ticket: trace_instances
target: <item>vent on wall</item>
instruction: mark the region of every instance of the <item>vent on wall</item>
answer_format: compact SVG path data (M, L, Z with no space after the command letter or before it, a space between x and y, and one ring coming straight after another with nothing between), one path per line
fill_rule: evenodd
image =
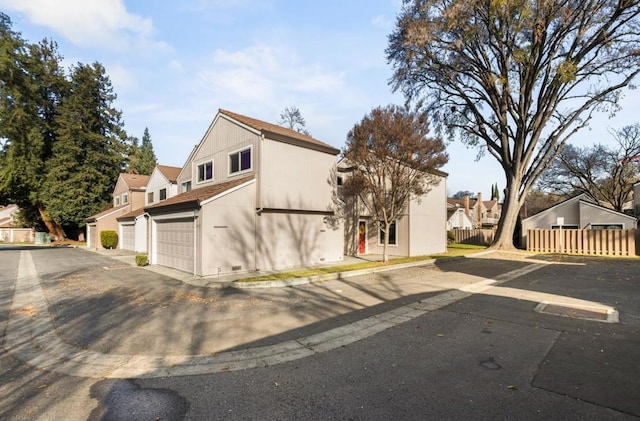
M239 266L232 266L232 271L234 271L241 270L242 266L238 265Z

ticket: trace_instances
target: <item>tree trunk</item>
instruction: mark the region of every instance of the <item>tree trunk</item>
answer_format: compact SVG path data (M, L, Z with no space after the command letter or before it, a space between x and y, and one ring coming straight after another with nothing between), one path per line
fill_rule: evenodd
M390 223L386 221L385 222L384 238L383 253L383 262L386 262L385 263L389 261L388 255L388 251L389 235Z
M520 184L519 180L513 180L507 182L507 187L499 223L491 248L503 250L514 250L515 248L513 239L514 231L516 227L518 215L522 204L519 199L519 188ZM527 197L526 194L522 197Z
M46 211L40 206L38 206L38 211L42 219L50 234L54 240L61 240L67 237L61 225L58 224L51 220L46 213Z

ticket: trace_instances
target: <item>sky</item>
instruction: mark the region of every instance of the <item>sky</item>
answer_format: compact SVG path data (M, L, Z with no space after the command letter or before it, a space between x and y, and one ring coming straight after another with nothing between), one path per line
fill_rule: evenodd
M405 102L401 94L392 92L388 82L393 73L384 52L401 6L400 0L158 0L150 1L108 0L0 0L0 10L11 17L14 29L32 44L46 37L57 42L66 69L77 63L102 62L118 97L114 105L121 111L127 134L140 138L147 126L159 164L182 167L194 145L200 141L219 108L277 124L284 107L298 106L313 137L339 148L343 147L348 131L375 107ZM504 176L498 162L488 154L477 161L478 151L455 141L446 147L451 160L442 170L448 173L447 190L449 195L462 191L480 192L487 198L494 182L504 189ZM629 91L622 101L623 110L613 120L602 114L592 122L590 130L584 130L572 138L572 144L583 146L612 139L609 131L636 122L634 114L640 105L638 91Z

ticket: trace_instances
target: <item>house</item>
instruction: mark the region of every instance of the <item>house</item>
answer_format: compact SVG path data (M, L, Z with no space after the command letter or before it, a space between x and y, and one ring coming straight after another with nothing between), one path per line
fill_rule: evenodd
M148 216L144 211L144 207L140 207L130 212L116 218L119 224L119 248L142 253L146 253L148 249ZM145 207L165 200L178 194L177 178L181 170L181 167L176 167L161 165L157 165L149 177L145 190Z
M522 220L522 246L526 248L526 244L527 230L534 229L635 229L637 225L636 218L604 207L596 203L585 194L580 194L557 204L530 217Z
M144 207L145 199L145 191L149 176L135 174L121 173L115 185L112 197L112 207L102 212L87 218L87 247L94 249L98 249L102 248L100 240L100 232L107 230L119 231L119 224L117 218L126 214Z
M389 256L416 256L446 252L447 245L446 230L446 180L447 174L440 171L434 171L432 175L434 180L429 191L425 195L412 198L404 212L390 227L388 251ZM344 206L345 254L350 255L382 254L384 246L384 233L377 224L360 199L350 199L343 197ZM338 184L342 186L342 180L350 175L355 169L343 158L338 164Z
M6 206L0 206L0 228L10 228L15 227L15 218L19 211L18 206L14 204L10 204Z
M144 210L150 217L150 263L166 266L189 272L197 276L208 276L241 271L269 270L339 261L343 259L343 230L337 218L332 199L335 195L335 183L331 183L331 175L335 172L337 149L312 137L263 121L220 109L197 146L192 151L177 178L180 193L161 202L147 205Z
M640 182L638 182L633 185L633 215L637 217L640 217Z
M496 228L501 215L501 204L495 199L488 201L482 201L482 195L479 191L476 198L472 199L467 195L462 199L448 199L448 206L453 206L464 209L464 213L471 222L472 226L471 228L487 228L489 229Z
M448 202L447 205L447 219L446 228L447 230L458 229L472 229L474 225L472 221L467 214L463 208L457 203L453 204Z

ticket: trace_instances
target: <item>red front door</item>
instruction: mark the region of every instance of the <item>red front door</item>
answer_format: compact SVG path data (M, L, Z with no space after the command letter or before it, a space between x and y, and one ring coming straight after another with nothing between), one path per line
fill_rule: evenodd
M364 221L359 221L358 232L359 233L358 240L358 253L361 254L365 254L366 252L366 222Z

